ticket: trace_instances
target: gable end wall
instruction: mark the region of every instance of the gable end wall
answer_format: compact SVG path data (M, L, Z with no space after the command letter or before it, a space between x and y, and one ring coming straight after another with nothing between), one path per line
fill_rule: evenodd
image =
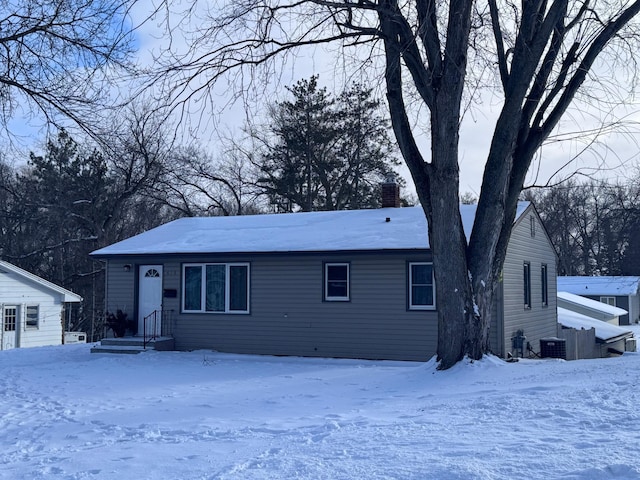
M504 304L504 338L493 352L502 357L513 350L511 338L522 329L534 352L540 353L540 338L557 336L558 331L557 320L557 289L556 284L557 264L555 251L534 209L530 206L514 226L504 262L502 287ZM532 305L530 309L524 308L524 278L523 271L525 262L529 262L531 267L531 295ZM548 306L542 306L541 264L547 264L548 292ZM531 216L535 222L535 236L531 234Z

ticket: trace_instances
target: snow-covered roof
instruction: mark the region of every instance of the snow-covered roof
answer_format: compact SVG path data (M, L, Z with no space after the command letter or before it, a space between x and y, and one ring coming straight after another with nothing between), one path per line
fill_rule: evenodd
M628 314L627 310L618 307L612 306L596 300L594 300L570 293L562 291L558 291L557 296L560 301L564 301L565 305L564 306L566 309L567 304L571 304L582 307L589 310L593 310L598 313L608 315L611 317L617 317Z
M76 303L82 301L82 297L68 290L29 272L5 261L0 260L0 273L10 273L21 277L27 280L38 284L63 296L63 302Z
M232 253L303 252L330 251L428 249L429 245L426 221L422 207L416 207L259 215L245 216L181 218L138 235L93 252L97 256L143 254L205 253L211 252ZM477 205L460 205L464 231L469 238ZM518 205L516 220L527 208L530 202L522 202Z
M587 316L558 306L558 322L565 327L569 328L582 329L588 330L595 327L595 337L603 342L607 342L621 338L632 336L632 332L618 326L599 320Z
M557 278L558 289L571 293L581 295L599 295L622 296L634 295L638 294L640 282L640 277L635 276L561 276Z

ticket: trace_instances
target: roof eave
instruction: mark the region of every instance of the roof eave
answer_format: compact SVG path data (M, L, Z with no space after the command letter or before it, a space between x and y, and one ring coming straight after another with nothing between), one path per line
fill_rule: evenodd
M603 338L596 337L596 341L597 343L608 344L617 342L633 336L633 332L628 331L624 334L621 334L615 337L611 337L606 339L601 339Z
M296 255L324 255L365 254L421 253L421 254L430 252L431 248L425 248L373 249L367 249L317 250L298 250L276 251L220 251L160 252L131 252L99 253L101 254L91 253L90 255L97 259L122 258L147 257L150 256L169 256L173 257L180 256L226 255L229 256L273 256Z
M59 286L8 262L0 260L0 266L28 280L43 286L61 295L64 303L78 303L83 301L82 297L69 290Z

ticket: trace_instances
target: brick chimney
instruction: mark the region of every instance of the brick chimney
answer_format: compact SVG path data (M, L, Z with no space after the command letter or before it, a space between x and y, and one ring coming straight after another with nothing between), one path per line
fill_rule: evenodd
M390 176L381 184L382 198L382 208L389 208L387 207L397 208L401 206L400 199L400 187L396 181L394 176Z

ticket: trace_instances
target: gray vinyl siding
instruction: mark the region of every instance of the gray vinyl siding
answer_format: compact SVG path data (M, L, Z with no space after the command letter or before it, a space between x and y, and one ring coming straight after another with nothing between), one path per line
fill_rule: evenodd
M631 325L639 322L640 318L640 297L637 295L629 295L629 321Z
M135 264L128 260L124 261L110 259L107 263L107 268L106 279L107 283L106 288L106 312L115 313L118 309L128 314L129 318L133 320L136 310L135 296L136 292L136 271ZM131 265L130 271L125 271L125 265Z
M407 311L407 261L421 258L357 253L352 255L285 256L201 259L200 261L246 261L250 263L250 314L178 314L176 324L176 345L178 349L188 350L206 348L228 352L287 355L407 360L426 360L436 353L437 321L435 312ZM323 263L334 262L350 262L350 302L328 302L323 300Z
M504 338L494 349L494 353L503 357L512 350L512 338L518 330L522 330L534 352L540 353L540 338L557 336L557 296L556 277L557 273L555 252L534 209L530 207L514 225L504 264L502 283L503 292ZM524 308L524 280L523 271L525 262L529 262L531 271L531 308ZM542 263L547 265L548 292L548 306L542 306L542 293L541 270ZM530 219L532 215L535 220L535 235L532 237ZM495 332L492 337L497 339L501 332Z
M629 296L616 296L616 307L622 308L628 312L630 311L629 300ZM628 325L630 324L629 320L629 316L630 315L626 314L619 317L619 325Z
M186 258L129 259L125 262L109 262L108 304L112 309L116 307L134 312L135 265L160 263L164 265L163 289L177 289L177 298L163 298L163 310L173 310L175 342L178 350L210 349L225 352L261 354L425 361L436 353L437 335L437 315L435 311L409 311L407 303L408 261L430 261L429 254L374 254L357 252L350 254L341 254L230 256L204 255ZM181 313L181 280L183 263L204 263L209 262L248 262L250 266L250 314ZM323 300L323 266L325 262L350 262L350 301L330 301ZM124 263L134 263L131 272L124 272Z

